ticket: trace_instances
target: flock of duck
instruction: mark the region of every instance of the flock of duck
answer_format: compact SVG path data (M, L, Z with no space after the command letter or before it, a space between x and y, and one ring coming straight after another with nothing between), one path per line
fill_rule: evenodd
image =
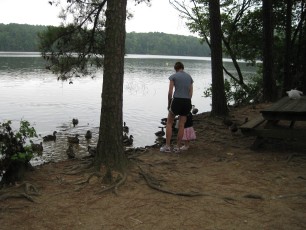
M167 122L167 118L162 118L161 120L161 124L164 126L159 126L158 128L162 129L156 132L155 133L156 139L155 143L160 144L165 144L165 140L166 141L164 137L165 135L165 130ZM177 118L176 116L174 122L172 126L172 130L174 134L178 131L177 128L176 124L178 120L178 116ZM196 105L192 105L191 113L194 115L198 113L198 109L194 106ZM174 136L173 138L175 138Z
M75 136L68 136L67 139L68 144L68 148L66 151L68 158L75 158L76 154L75 155L74 145L76 145L80 143L79 139L80 135L79 134L75 134ZM165 130L167 122L167 118L162 118L160 123L164 126L159 126L160 130L156 132L155 133L156 138L157 136L156 142L161 144L165 143ZM124 121L123 126L123 144L126 148L133 145L133 135L129 135L129 128ZM40 144L34 144L32 141L31 144L33 151L39 153L37 154L41 155L43 151L43 146L41 141ZM57 136L56 138L57 131L54 131L52 135L48 135L43 137L43 142L56 141ZM96 147L88 146L88 152L90 156L94 156L96 153ZM88 129L84 136L87 141L91 139L92 137L92 132ZM79 124L79 120L77 118L73 118L72 123L73 127L75 127ZM192 107L192 111L191 111L194 115L198 113L198 109L193 105ZM175 121L173 125L173 128L174 134L177 130L176 125L178 118L175 118Z
M75 151L73 146L74 144L78 144L80 143L79 136L80 136L79 134L75 134L75 136L68 136L67 139L68 144L68 148L66 151L68 158L75 158ZM57 136L56 138L57 131L54 131L52 135L48 135L43 137L43 141L45 142L54 141L55 143ZM85 132L85 138L86 140L90 140L92 137L92 133L90 130L87 130L86 134ZM78 125L79 121L77 118L73 118L72 120L72 124L74 128L75 127ZM41 148L42 148L42 141L40 144ZM92 154L92 150L88 153ZM34 144L33 143L32 149L34 150L33 148ZM41 149L42 152L43 149ZM36 147L38 147L37 145Z
M75 158L76 154L75 155L74 145L78 145L80 143L79 134L75 134L75 136L68 136L67 139L68 144L68 148L66 151L67 157L70 159ZM124 122L123 129L123 145L126 146L131 146L133 143L133 135L128 135L129 133L129 127L125 125L127 124ZM39 153L37 154L41 155L43 150L42 142L39 143L41 144L34 144L32 141L31 144L33 151ZM52 135L47 135L43 137L43 142L56 141L57 137L56 135L58 131L54 131ZM94 156L96 153L96 147L88 146L88 152L90 156ZM87 141L89 141L92 137L92 132L88 129L84 136ZM73 118L72 121L73 128L77 126L79 122L77 118Z

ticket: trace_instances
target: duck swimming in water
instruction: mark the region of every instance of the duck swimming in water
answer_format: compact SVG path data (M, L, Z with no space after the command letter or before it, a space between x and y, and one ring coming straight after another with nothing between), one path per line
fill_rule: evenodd
M88 140L92 138L92 132L89 130L88 130L85 135L85 138Z
M78 139L79 135L80 134L77 134L73 137L67 137L69 143L74 144L79 144L79 137Z
M79 122L77 118L73 118L72 121L73 126L75 127Z
M57 131L55 131L54 130L53 135L48 135L43 137L43 141L56 141L56 137Z
M71 159L75 158L75 153L73 147L72 143L71 145L70 143L69 146L67 150L66 149L66 153L69 159Z
M158 127L162 129L161 130L156 132L155 135L158 137L163 137L165 134L164 128L166 127Z
M42 155L43 149L42 142L39 143L41 144L36 144L31 141L31 147L33 151L34 152L38 154L38 155Z
M129 133L129 127L125 125L127 124L124 122L123 128L123 132L127 134Z
M198 109L194 106L196 105L192 105L192 114L194 115L198 113Z

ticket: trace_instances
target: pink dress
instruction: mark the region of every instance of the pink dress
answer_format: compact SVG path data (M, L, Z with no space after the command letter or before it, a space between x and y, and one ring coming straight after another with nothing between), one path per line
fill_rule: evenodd
M196 138L196 134L193 127L186 127L188 128L184 128L184 134L182 140L184 141L188 141L195 140Z

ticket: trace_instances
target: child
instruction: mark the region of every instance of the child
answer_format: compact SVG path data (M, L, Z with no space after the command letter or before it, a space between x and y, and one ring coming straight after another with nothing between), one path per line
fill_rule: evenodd
M193 126L193 116L191 112L187 115L187 119L184 128L184 134L182 140L184 143L184 145L179 149L182 150L188 150L189 148L189 144L191 140L195 140L196 139L196 135Z

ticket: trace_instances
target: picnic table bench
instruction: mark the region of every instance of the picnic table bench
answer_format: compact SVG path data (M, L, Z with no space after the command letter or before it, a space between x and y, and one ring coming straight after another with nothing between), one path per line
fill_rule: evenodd
M306 144L306 126L296 128L294 126L297 121L306 121L306 96L303 96L299 99L292 100L288 97L284 97L267 108L260 111L261 115L240 126L240 129L243 134L247 136L255 136L257 137L252 147L252 148L256 148L263 143L265 138L287 139L296 140L303 140ZM279 122L283 122L280 126Z

